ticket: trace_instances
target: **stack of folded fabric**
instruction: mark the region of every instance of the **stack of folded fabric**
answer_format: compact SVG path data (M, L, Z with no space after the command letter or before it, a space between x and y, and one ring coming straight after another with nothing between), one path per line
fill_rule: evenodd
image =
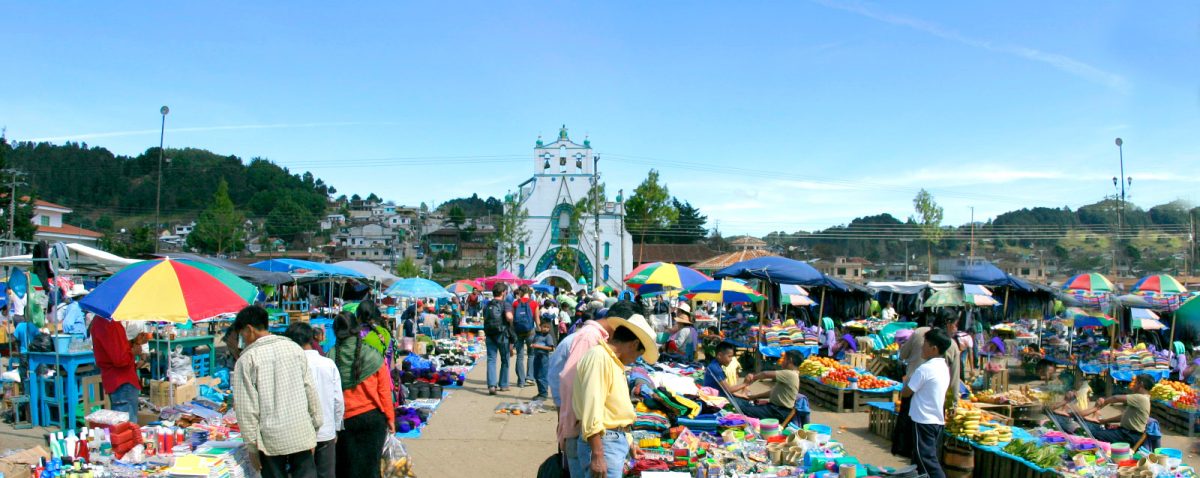
M636 430L643 430L660 432L664 432L668 431L670 427L670 423L667 417L660 413L655 412L641 413L636 413L636 419L632 427Z

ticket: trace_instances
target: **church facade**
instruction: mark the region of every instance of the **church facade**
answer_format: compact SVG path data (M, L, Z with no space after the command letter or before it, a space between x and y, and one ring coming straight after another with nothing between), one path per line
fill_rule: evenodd
M580 201L592 194L592 185L600 178L596 168L598 160L588 139L579 144L571 140L564 124L555 141L547 144L539 137L534 147L533 176L519 185L518 200L529 214L524 226L529 238L518 246L519 256L511 258L512 272L525 279L544 280L549 277L558 277L578 288L584 285L600 284L620 289L622 279L632 268L632 239L624 224L625 211L622 195L618 194L614 200L602 203L597 208L585 207L577 211ZM498 270L511 262L498 252Z

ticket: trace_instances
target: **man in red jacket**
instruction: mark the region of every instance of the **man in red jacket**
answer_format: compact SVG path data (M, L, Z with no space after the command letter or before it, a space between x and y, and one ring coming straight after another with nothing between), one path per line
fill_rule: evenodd
M107 318L96 316L91 325L90 331L97 365L100 369L103 388L110 398L112 410L129 412L129 421L137 423L138 398L141 388L137 372L138 361L134 358L141 355L142 347L147 338L140 323L131 323L127 326Z

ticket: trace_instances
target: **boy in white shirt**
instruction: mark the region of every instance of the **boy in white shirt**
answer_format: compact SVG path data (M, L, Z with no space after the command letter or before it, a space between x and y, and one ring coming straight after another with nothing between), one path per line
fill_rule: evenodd
M922 350L922 358L926 360L909 378L901 393L903 397L912 397L909 415L914 423L914 445L913 460L918 469L918 473L927 475L931 478L946 478L938 459L942 433L945 425L944 409L946 394L951 382L950 370L943 356L950 345L950 339L946 332L936 327L925 332Z
M304 351L318 396L323 419L321 428L317 431L314 458L317 478L334 478L336 466L336 442L337 432L343 428L344 400L339 372L334 360L321 356L318 351L313 349L314 328L310 324L296 321L289 326L284 335L299 345Z

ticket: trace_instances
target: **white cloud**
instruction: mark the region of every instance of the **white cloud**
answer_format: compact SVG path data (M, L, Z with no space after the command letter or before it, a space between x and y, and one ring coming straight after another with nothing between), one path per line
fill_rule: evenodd
M905 27L968 46L988 51L1016 56L1027 60L1042 63L1092 82L1098 83L1121 92L1127 92L1129 88L1127 80L1120 75L1107 71L1071 57L1014 44L1001 43L970 37L934 23L916 18L884 12L867 3L858 1L814 0L818 4L852 13L890 24Z

